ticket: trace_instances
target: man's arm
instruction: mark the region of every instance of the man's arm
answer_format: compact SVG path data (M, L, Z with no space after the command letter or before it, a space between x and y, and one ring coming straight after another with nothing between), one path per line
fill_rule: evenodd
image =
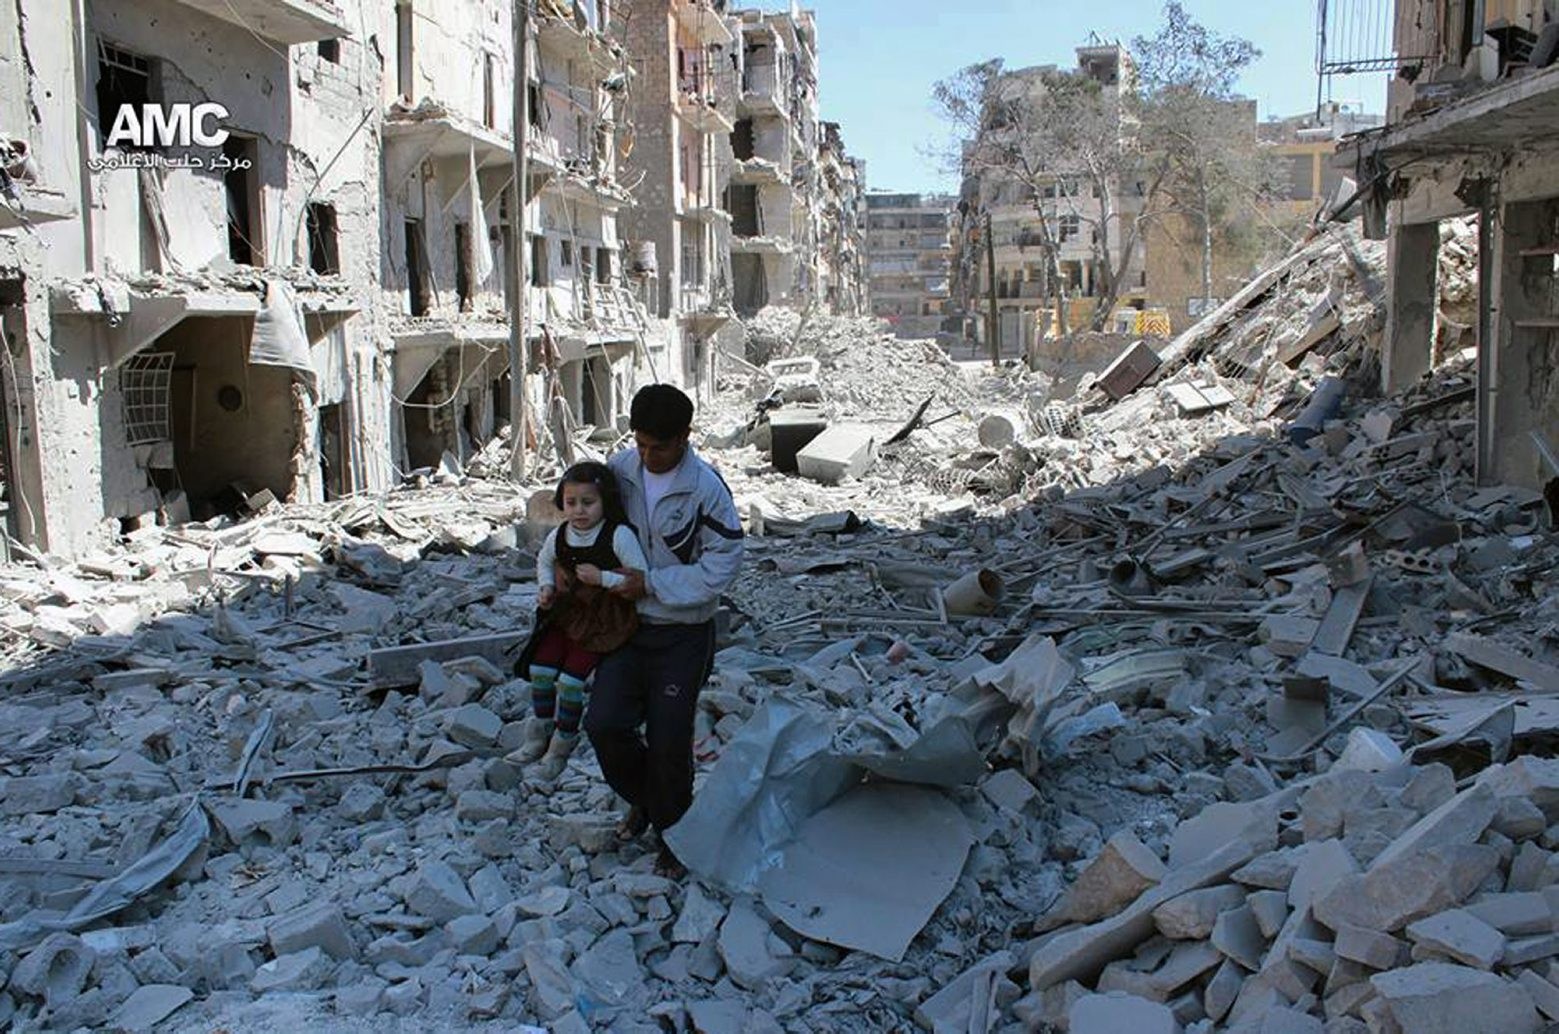
M722 484L702 494L700 501L700 555L695 563L651 570L646 580L647 593L668 606L693 607L714 603L735 580L744 557L744 535L734 501Z

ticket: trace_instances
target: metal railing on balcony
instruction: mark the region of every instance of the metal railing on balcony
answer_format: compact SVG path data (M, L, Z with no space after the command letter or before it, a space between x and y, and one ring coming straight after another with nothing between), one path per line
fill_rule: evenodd
M1433 54L1400 54L1396 52L1396 0L1319 0L1317 47L1317 72L1321 77L1372 72L1391 72L1430 60ZM1434 17L1426 5L1425 11Z

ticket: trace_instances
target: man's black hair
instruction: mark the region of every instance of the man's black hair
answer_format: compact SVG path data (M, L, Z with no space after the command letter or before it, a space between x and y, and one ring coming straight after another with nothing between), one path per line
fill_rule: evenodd
M628 523L618 484L615 476L605 464L587 461L575 464L565 471L555 492L554 500L557 510L563 510L564 487L570 484L593 485L600 491L603 507L603 520L610 524L624 524Z
M657 440L668 440L680 438L689 432L694 412L694 403L681 391L670 384L651 384L640 389L633 398L630 413L630 430L643 433Z

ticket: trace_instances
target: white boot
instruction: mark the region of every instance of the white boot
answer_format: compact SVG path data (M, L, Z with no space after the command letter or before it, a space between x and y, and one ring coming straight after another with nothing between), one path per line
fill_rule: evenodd
M555 724L553 720L531 717L525 723L523 740L521 746L506 756L506 760L524 764L529 764L541 758L547 750L549 741L552 737Z
M545 754L535 772L538 779L547 782L552 782L562 774L579 738L577 734L572 736L554 733Z

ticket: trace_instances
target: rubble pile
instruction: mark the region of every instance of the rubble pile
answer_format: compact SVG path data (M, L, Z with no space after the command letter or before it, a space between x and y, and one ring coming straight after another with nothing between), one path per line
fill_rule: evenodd
M1013 1006L1018 1016L1078 1034L1126 1029L1329 1032L1531 1032L1559 1018L1559 936L1555 936L1553 825L1559 814L1559 763L1530 756L1487 768L1461 785L1447 764L1409 764L1389 737L1356 729L1342 758L1324 774L1252 800L1214 805L1175 830L1166 862L1128 831L1115 835L1082 873L1043 925L1071 924L1041 940L1026 969L1030 993Z
M653 875L653 845L615 837L619 806L583 745L554 784L509 762L529 700L508 668L534 611L533 547L551 512L511 486L452 469L384 498L265 508L253 520L138 528L112 549L70 565L44 556L0 570L0 621L8 630L0 721L0 949L7 972L0 1019L26 1029L160 1029L381 1027L392 1016L423 1029L678 1031L1117 1030L1381 1031L1532 1030L1559 1005L1553 909L1559 776L1541 756L1559 727L1559 539L1538 493L1471 482L1472 369L1458 357L1401 397L1370 397L1374 255L1329 238L1167 356L1154 382L1107 406L1091 387L1058 414L1023 374L970 374L910 347L879 364L835 354L854 330L825 320L801 334L838 416L902 428L928 391L943 400L869 471L831 486L777 474L752 446L705 442L748 520L748 561L723 610L720 649L696 719L696 804L667 838L695 875L679 883ZM704 411L706 430L746 421L761 385ZM1302 342L1321 295L1336 323L1288 365L1280 341ZM1192 414L1174 384L1235 396ZM988 487L946 473L1011 467L1013 483ZM876 409L850 406L879 377L895 379ZM501 446L471 471L502 472Z

